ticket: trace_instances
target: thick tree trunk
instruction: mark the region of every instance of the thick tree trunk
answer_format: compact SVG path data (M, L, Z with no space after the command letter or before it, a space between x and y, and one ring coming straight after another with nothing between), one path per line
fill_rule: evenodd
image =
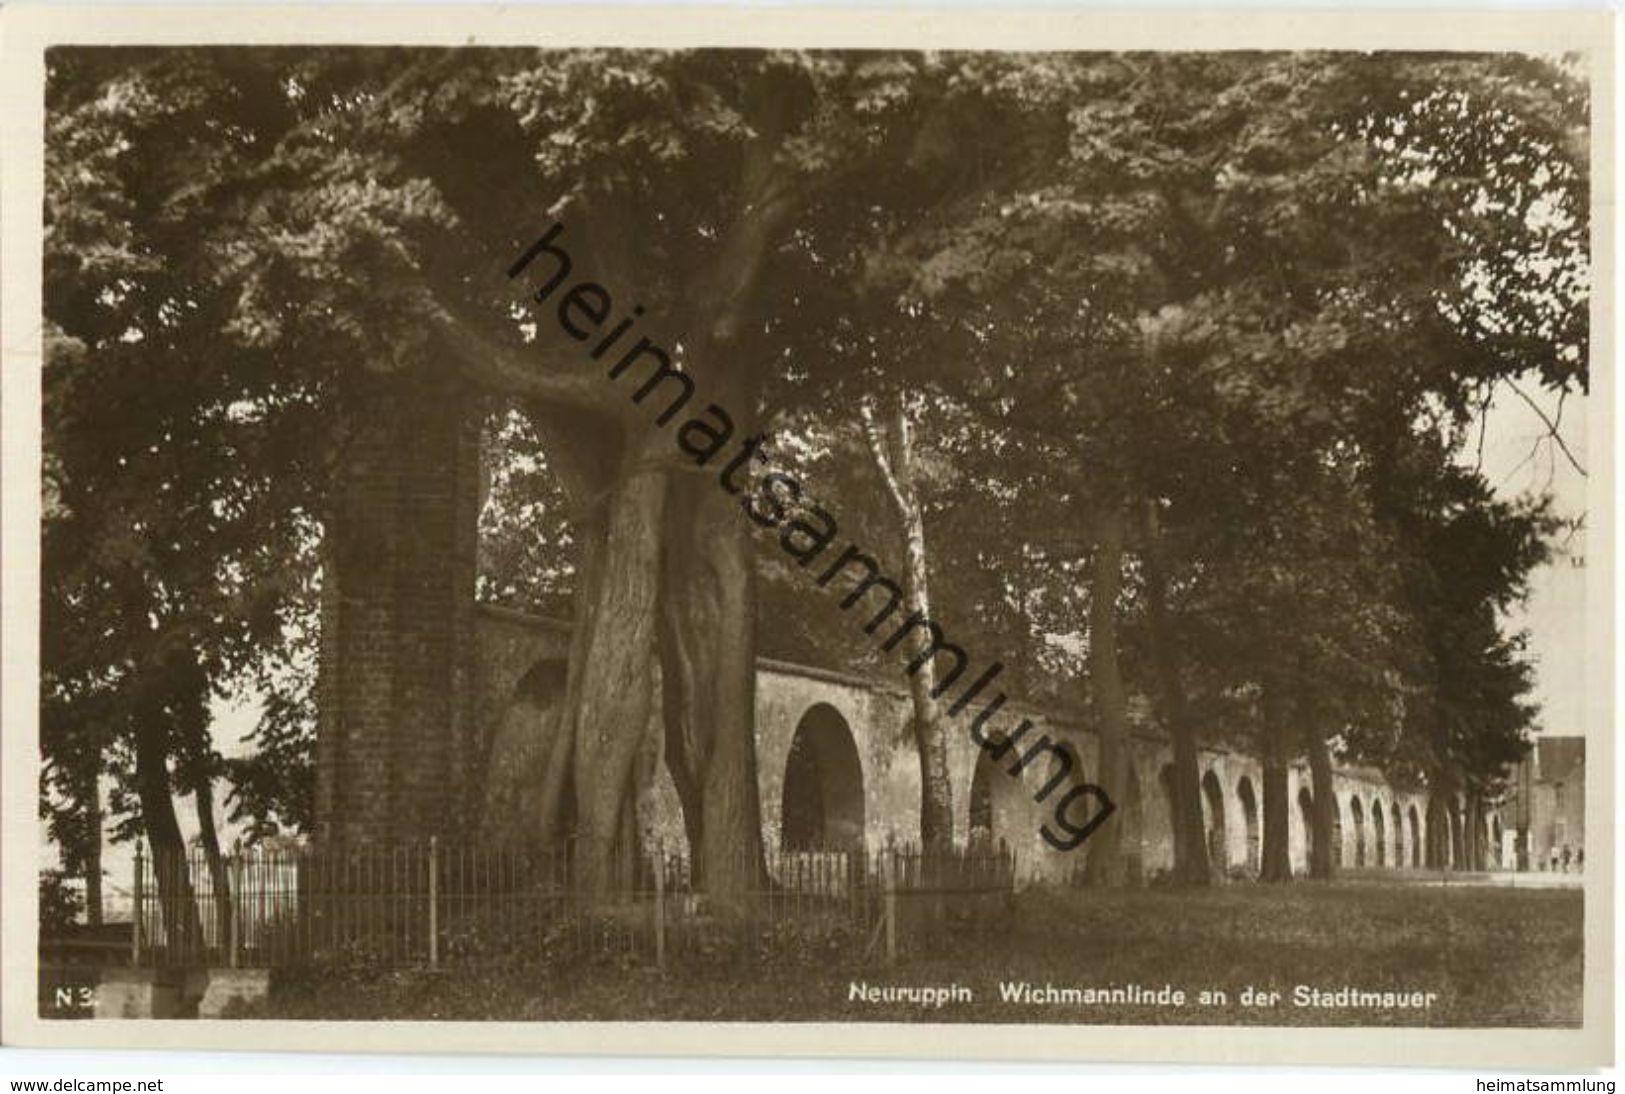
M664 698L666 759L680 798L698 882L718 908L737 910L763 891L766 876L761 836L761 813L755 751L756 592L754 559L747 529L736 502L711 475L676 473L666 514L665 586L661 602L660 652Z
M229 874L222 854L215 820L211 778L205 774L199 777L194 787L195 805L200 828L200 838L210 875L216 917L217 939L222 946L229 937L233 905Z
M1288 780L1288 764L1290 756L1290 727L1288 719L1290 705L1280 693L1280 685L1267 683L1263 698L1262 769L1262 844L1259 879L1264 882L1286 882L1292 878L1290 846L1290 806Z
M591 904L632 888L637 882L640 834L636 820L636 760L647 740L653 708L654 618L661 578L659 564L666 485L662 458L669 454L649 436L638 450L626 443L614 419L534 403L526 408L545 439L548 461L568 496L579 553L565 689L540 767L542 783L533 820L542 846L569 850L578 894Z
M1335 876L1340 849L1333 846L1338 836L1335 820L1337 808L1330 755L1326 739L1312 721L1305 719L1303 726L1304 744L1309 760L1313 793L1312 828L1311 877L1327 881Z
M694 629L699 613L684 608L671 593L681 588L692 571L680 539L668 533L663 578L666 595L662 597L658 638L661 668L664 760L679 801L688 848L692 885L703 892L706 882L702 850L704 846L704 789L709 750L701 736L709 727L701 718L696 725L693 697L701 687L695 676L699 654L694 647ZM681 511L684 491L675 488L668 513Z
M909 423L901 401L894 399L882 417L865 404L863 416L871 453L899 521L905 548L904 599L911 617L932 620L929 590L929 569L922 507L918 496ZM934 694L938 686L935 661L928 661L909 676L913 733L920 767L921 789L920 816L922 848L933 851L948 850L953 844L954 818L946 739L941 706Z
M666 764L678 792L696 881L723 906L762 891L765 877L755 756L755 571L746 527L734 499L710 476L673 463L672 438L640 422L624 452L602 439L619 433L613 426L583 432L544 407L531 412L556 441L548 450L574 503L572 518L582 545L565 703L544 776L542 830L548 839L574 834L575 873L583 896L594 901L615 888L633 867L635 763L654 702L653 679L658 656ZM611 481L600 470L606 463L622 468Z
M634 796L634 764L651 723L654 683L655 635L662 522L666 492L666 471L633 451L626 460L605 504L605 536L591 568L590 586L575 622L567 686L564 747L570 749L569 771L576 813L576 842L573 872L579 894L592 902L607 897L628 874L626 866L635 852L626 839L625 818Z
M667 767L688 786L680 789L694 861L713 905L726 910L744 907L766 888L755 746L756 605L755 560L748 529L734 496L712 476L685 467L673 484L667 523L666 594L663 599L660 641L665 698ZM697 382L710 400L731 412L738 437L750 434L758 417L763 376L746 347L751 332L761 330L751 313L765 265L802 202L783 178L778 142L785 133L787 98L772 93L759 96L754 124L759 136L742 159L737 184L739 214L705 267L692 271L688 312L694 333L688 346Z
M617 851L613 831L626 828L626 805L634 799L635 763L651 709L654 666L659 656L667 765L677 787L696 872L711 896L725 903L762 891L764 878L755 751L755 561L736 501L712 479L680 463L670 435L614 395L602 407L611 424L582 420L567 392L532 412L555 438L568 493L598 526L588 537L571 649L565 713L546 777L544 828L550 833L569 832L573 802L577 887L588 900L609 890L630 848ZM739 348L763 264L799 205L790 189L780 186L776 125L769 116L741 169L739 216L703 265L676 277L689 291L685 364L708 399L749 421L754 416L761 379ZM612 486L593 482L606 465L620 468ZM534 388L538 400L552 400L554 393Z
M137 792L140 804L142 825L150 848L165 932L163 942L172 958L188 959L199 949L199 929L194 892L187 867L186 850L171 795L167 751L167 730L161 709L148 708L140 713L141 723L136 726L135 740Z
M577 570L572 601L572 625L567 660L565 693L547 747L538 807L533 820L540 845L560 849L575 835L577 814L573 776L575 718L571 701L579 692L577 677L596 638L587 621L593 617L606 545L608 501L624 458L624 441L614 419L533 401L524 408L534 422L546 454L548 468L557 478L569 502L571 527L577 543Z
M1146 504L1146 548L1142 558L1147 600L1147 614L1160 710L1172 744L1174 814L1175 883L1187 886L1206 886L1212 879L1202 815L1199 767L1194 728L1191 723L1167 611L1167 573L1155 503Z
M570 847L577 831L577 811L574 778L575 737L577 718L574 703L582 688L581 676L594 642L601 640L588 622L594 618L604 551L604 537L602 525L579 520L573 525L582 549L572 607L570 641L567 654L565 696L559 708L542 767L543 779L535 821L539 845L555 851Z
M1129 776L1127 698L1118 661L1117 603L1120 591L1125 529L1124 514L1121 505L1111 505L1102 512L1096 534L1089 607L1089 653L1091 696L1100 743L1100 782L1108 794L1126 801ZM1122 843L1126 810L1114 810L1092 838L1085 865L1085 882L1091 886L1120 887L1126 882Z
M655 657L660 657L666 762L679 794L694 867L710 895L725 904L761 891L765 879L755 752L755 558L735 501L708 476L673 462L672 438L614 395L601 408L615 423L607 429L583 427L573 392L544 390L521 368L521 384L547 402L532 413L560 440L560 470L578 482L566 486L579 507L603 516L585 561L572 642L565 716L546 779L546 829L569 831L569 802L574 802L579 886L589 898L613 875L605 845L622 804L632 799L635 759L649 712ZM749 312L765 263L806 198L784 178L779 146L789 102L781 95L762 95L754 124L758 137L739 166L737 218L700 266L670 273L688 293L684 365L710 400L748 421L756 415L761 377L739 344L753 330ZM601 455L605 436L631 438L616 483L606 491L592 483L596 468L613 465ZM626 268L630 260L598 265Z

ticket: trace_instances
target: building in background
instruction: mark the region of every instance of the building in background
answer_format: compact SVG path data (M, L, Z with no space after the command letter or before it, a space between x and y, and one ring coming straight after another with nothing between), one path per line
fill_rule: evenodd
M1564 869L1564 851L1568 851L1567 868L1574 872L1582 864L1585 845L1585 738L1580 736L1539 737L1515 772L1515 791L1511 805L1518 833L1515 864L1521 870Z

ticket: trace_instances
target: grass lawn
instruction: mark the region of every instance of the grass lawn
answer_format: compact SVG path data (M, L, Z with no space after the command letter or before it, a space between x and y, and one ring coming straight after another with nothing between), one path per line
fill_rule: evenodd
M1202 892L1034 890L984 904L975 926L911 948L891 967L851 946L840 952L785 949L768 962L743 965L686 958L662 973L643 964L611 963L456 972L358 972L280 977L253 1017L371 1019L864 1021L1101 1024L1419 1025L1466 1027L1576 1027L1581 1021L1583 895L1578 889L1542 890L1351 881L1334 884L1234 885ZM1064 988L1183 990L1184 1006L1116 1002L1035 1004L1001 1000L1000 981ZM1437 994L1425 1009L1292 1006L1297 985L1318 989ZM974 999L938 1006L848 999L854 981L874 987L965 986ZM1244 1006L1240 998L1247 987L1282 993L1275 1007ZM1224 991L1226 1000L1200 1003L1201 991Z

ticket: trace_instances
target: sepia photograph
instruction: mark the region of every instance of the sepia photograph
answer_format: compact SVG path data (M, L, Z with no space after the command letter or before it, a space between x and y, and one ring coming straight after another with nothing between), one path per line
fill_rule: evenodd
M8 584L5 635L29 634L27 694L7 676L7 899L38 901L4 985L34 1038L173 1027L175 1042L274 1047L288 1030L371 1026L432 1051L442 1022L582 1029L703 1022L713 1047L761 1026L824 1030L821 1052L860 1052L870 1031L930 1027L943 1054L976 1054L975 1027L1032 1027L1074 1057L1134 1029L1133 1056L1220 1051L1231 1029L1313 1045L1317 1031L1416 1031L1472 1031L1490 1060L1532 1031L1567 1031L1573 1066L1611 1059L1612 966L1611 539L1611 467L1611 381L1593 329L1598 280L1597 78L1608 56L1545 42L1445 49L1253 41L1103 47L1080 29L1016 49L893 34L871 45L743 31L710 45L623 35L465 39L450 16L442 43L366 35L53 41L39 55L40 149L28 169L39 233L32 266L8 253L6 291L37 281L37 309L6 337L7 423L38 410L30 457L7 441L7 527L35 551L26 606ZM1264 1039L1229 1052L1268 1060Z

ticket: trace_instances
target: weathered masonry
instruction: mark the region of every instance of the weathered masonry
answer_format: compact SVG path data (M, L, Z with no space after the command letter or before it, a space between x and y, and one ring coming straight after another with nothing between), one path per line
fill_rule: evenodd
M353 396L364 410L347 439L338 502L331 516L322 620L317 797L318 838L343 841L522 835L527 802L541 778L535 768L562 694L567 632L557 623L476 604L474 597L480 469L472 400L454 384L424 379L377 381ZM900 688L811 667L763 660L758 666L757 731L760 788L767 840L785 849L879 847L918 832L919 773L910 738L907 694ZM1350 768L1335 772L1336 854L1346 868L1433 869L1465 862L1467 812L1460 797L1396 790L1375 770ZM1038 836L1042 809L1032 798L1048 772L1038 763L1026 772L1032 786L1005 775L962 733L949 737L959 841L1005 840L1026 878L1062 877L1082 862L1082 855L1056 853ZM1255 756L1211 746L1199 754L1203 818L1216 868L1230 875L1257 872L1262 834L1262 769ZM1131 870L1145 877L1172 867L1171 749L1155 727L1141 721L1132 740L1129 785L1107 788L1122 811ZM675 792L661 766L658 727L651 725L640 777L639 816L649 838L680 844L682 830ZM1305 766L1289 772L1290 846L1295 870L1307 869L1312 790ZM1086 776L1097 769L1098 745L1089 729L1022 711L1058 742L1069 744ZM1511 864L1511 837L1494 807L1485 809L1480 843L1492 868Z

